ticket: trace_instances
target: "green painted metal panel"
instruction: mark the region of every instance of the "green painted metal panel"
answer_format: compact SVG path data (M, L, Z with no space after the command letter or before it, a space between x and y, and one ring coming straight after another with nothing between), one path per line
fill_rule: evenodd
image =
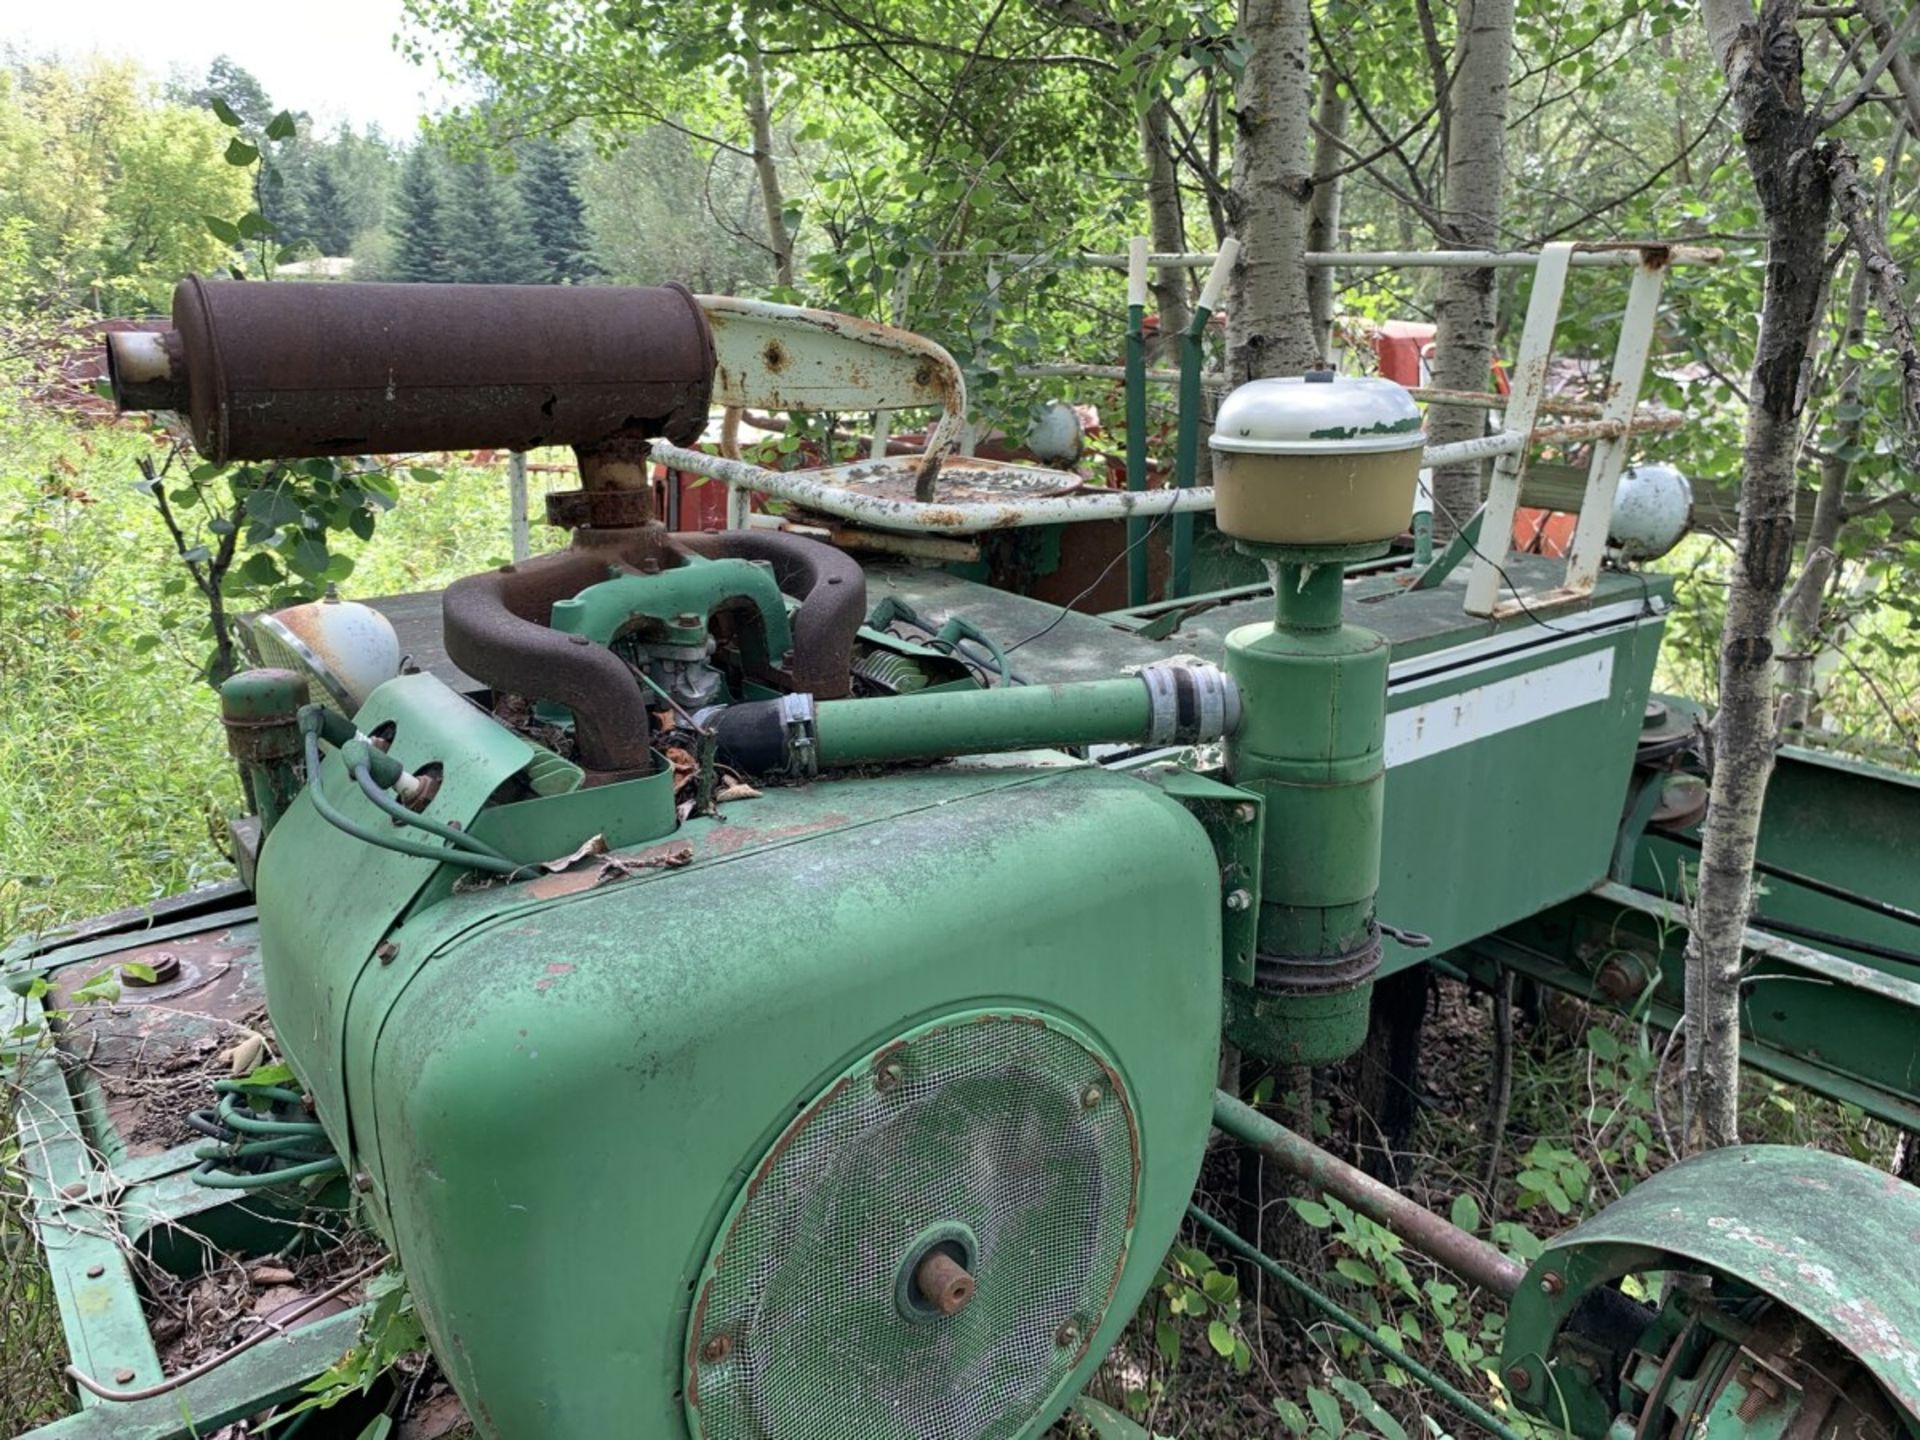
M842 1067L918 1022L962 1008L1011 1004L1056 1015L1099 1041L1136 1097L1144 1179L1134 1246L1110 1311L1074 1375L1082 1380L1132 1312L1181 1217L1204 1147L1217 1054L1220 995L1219 863L1199 823L1151 787L1089 767L970 768L779 790L679 832L692 863L538 901L537 882L457 897L434 909L492 916L437 947L403 945L402 958L354 997L353 1030L380 1036L370 1062L357 1046L350 1090L372 1096L389 1226L436 1345L483 1427L510 1435L676 1434L687 1299L719 1220L779 1129Z
M1383 921L1432 936L1433 952L1410 952L1389 939L1384 968L1389 972L1503 927L1586 891L1607 876L1663 626L1658 620L1622 626L1599 636L1543 637L1540 648L1466 666L1418 689L1396 684L1389 695L1385 840L1378 910Z
M388 930L442 868L438 862L381 849L341 832L324 820L303 791L263 845L258 864L261 944L268 957L267 992L278 1039L343 1157L354 1153L342 1065L341 1027L353 985ZM442 823L470 824L501 783L530 764L534 749L429 675L413 675L389 681L373 693L355 719L366 735L392 724L391 756L416 773L432 763L443 767L444 779L426 813ZM338 810L362 825L382 830L393 823L367 800L336 758L325 761L317 781ZM295 972L271 964L274 957L307 951L323 945L326 963L289 984Z
M1920 1191L1873 1167L1831 1153L1785 1146L1745 1146L1698 1154L1650 1178L1594 1218L1549 1242L1514 1301L1506 1332L1529 1343L1556 1330L1587 1285L1558 1287L1540 1282L1546 1271L1565 1272L1582 1257L1600 1253L1600 1270L1584 1269L1585 1278L1672 1267L1671 1256L1735 1277L1809 1319L1871 1372L1909 1417L1920 1421L1920 1290L1913 1285L1913 1258L1920 1244ZM1517 1358L1510 1337L1507 1361Z

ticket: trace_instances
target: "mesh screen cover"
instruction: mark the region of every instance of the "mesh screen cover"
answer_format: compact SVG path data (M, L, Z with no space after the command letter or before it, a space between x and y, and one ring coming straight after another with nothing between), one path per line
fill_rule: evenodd
M689 1333L688 1412L700 1440L996 1440L1016 1436L1078 1363L1106 1310L1126 1255L1138 1178L1137 1139L1130 1105L1114 1069L1066 1026L1035 1014L1003 1012L938 1021L882 1048L801 1113L761 1161L712 1253ZM896 1293L930 1235L967 1233L976 1295L957 1315L904 1315Z

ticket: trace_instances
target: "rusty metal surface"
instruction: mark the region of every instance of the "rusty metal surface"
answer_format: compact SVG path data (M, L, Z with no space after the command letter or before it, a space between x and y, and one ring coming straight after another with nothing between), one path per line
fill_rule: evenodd
M646 525L654 518L651 493L647 490L611 489L579 489L549 492L545 501L547 523L556 527L572 530L587 528L608 529L630 529Z
M1534 1267L1565 1266L1574 1253L1607 1246L1627 1270L1671 1267L1644 1261L1649 1252L1682 1258L1739 1278L1809 1319L1871 1372L1909 1417L1920 1419L1920 1290L1914 1285L1915 1257L1920 1254L1920 1190L1861 1162L1829 1153L1786 1146L1745 1146L1712 1151L1689 1159L1645 1181L1599 1215L1551 1242Z
M1333 1195L1402 1238L1415 1249L1498 1296L1511 1297L1521 1285L1526 1268L1489 1245L1223 1092L1215 1096L1215 1126L1256 1147L1262 1156L1316 1190Z
M616 436L695 438L705 426L713 378L713 344L703 312L684 288L579 287L227 282L188 277L174 293L174 341L181 365L165 382L146 377L116 393L122 408L148 408L162 385L189 416L197 449L215 461L476 448L526 450L555 443L590 447Z
M259 970L256 927L248 923L150 944L136 944L60 973L50 1000L66 1009L73 989L103 970L117 975L123 984L119 1000L75 1005L61 1037L72 1080L83 1100L93 1100L94 1143L114 1162L158 1154L192 1137L184 1122L187 1112L208 1102L211 1083L232 1073L232 1055L242 1051L266 1026L266 1000ZM156 983L146 984L131 965L154 973ZM254 1045L252 1054L264 1055L264 1045Z
M772 670L758 679L831 699L851 694L851 646L866 609L864 575L857 562L833 547L795 536L757 532L671 535L659 526L610 531L579 530L572 548L457 581L445 593L442 610L446 656L463 671L496 691L563 704L573 711L579 763L601 774L645 774L653 769L648 698L622 659L606 648L550 628L553 605L605 580L612 566L640 572L679 565L687 555L768 561L782 591L802 602L792 616L792 657L770 656Z
M941 502L959 504L1066 495L1083 488L1084 481L1072 472L964 456L942 457L936 476L936 492ZM858 493L900 501L914 500L920 473L920 457L910 456L861 462L833 469L838 484Z
M613 651L550 628L552 606L607 578L610 564L642 569L648 564L677 563L678 556L663 527L625 531L626 542L617 547L576 547L457 581L445 591L442 610L446 653L455 665L496 691L564 704L573 712L579 763L602 773L647 774L654 768L646 695Z

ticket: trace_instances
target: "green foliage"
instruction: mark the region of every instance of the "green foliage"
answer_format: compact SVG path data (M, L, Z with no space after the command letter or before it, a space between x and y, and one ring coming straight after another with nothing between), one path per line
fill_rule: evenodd
M156 100L133 67L95 59L77 67L40 63L0 70L0 249L7 273L0 291L16 307L61 314L92 306L114 314L162 309L180 272L216 268L224 258L224 247L202 227L201 215L230 213L245 207L246 179L221 161L227 131L207 114Z
M1168 1253L1141 1308L1142 1321L1150 1325L1155 1349L1169 1376L1178 1369L1184 1345L1199 1342L1215 1359L1227 1362L1238 1375L1250 1371L1253 1355L1242 1326L1242 1299L1237 1275L1218 1266L1203 1250L1177 1245ZM1126 1409L1136 1417L1146 1416L1166 1395L1166 1379L1150 1377L1145 1384L1130 1386L1122 1397Z
M284 1410L279 1418L289 1420L316 1409L324 1410L355 1396L363 1396L401 1360L426 1348L425 1333L403 1272L388 1268L369 1281L364 1289L370 1307L354 1343L337 1362L303 1386L304 1398ZM363 1437L384 1437L392 1427L391 1418L380 1416L361 1432Z

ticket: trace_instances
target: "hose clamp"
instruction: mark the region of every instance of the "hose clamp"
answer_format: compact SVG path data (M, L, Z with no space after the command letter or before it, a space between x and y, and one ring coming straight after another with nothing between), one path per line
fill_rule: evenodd
M1174 673L1177 667L1170 664L1154 664L1143 667L1138 674L1148 693L1150 709L1146 742L1150 745L1166 745L1174 743L1178 732L1179 702Z
M785 740L788 774L796 779L812 780L818 773L817 714L813 694L801 692L786 694L779 699L779 716Z
M1203 743L1224 738L1238 727L1241 709L1238 687L1232 677L1213 665L1195 662L1162 662L1143 667L1137 672L1148 692L1150 707L1147 743L1154 745Z

